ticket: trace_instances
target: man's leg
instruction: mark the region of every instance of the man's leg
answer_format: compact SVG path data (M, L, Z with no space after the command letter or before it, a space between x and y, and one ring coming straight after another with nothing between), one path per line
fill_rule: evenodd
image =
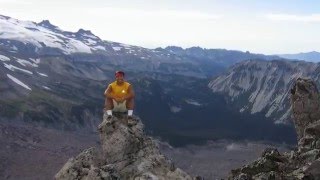
M108 116L112 116L112 110L114 106L113 104L113 100L110 98L106 98L105 101L105 108Z
M134 98L129 98L131 99L127 99L126 102L126 107L128 110L128 116L132 116L134 107Z

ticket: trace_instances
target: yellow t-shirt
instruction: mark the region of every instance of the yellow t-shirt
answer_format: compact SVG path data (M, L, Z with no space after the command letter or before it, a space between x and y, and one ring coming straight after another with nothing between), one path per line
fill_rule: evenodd
M118 85L116 81L114 81L114 82L110 84L111 88L112 89L111 94L119 98L121 98L128 94L128 89L130 85L130 83L126 82L125 81L122 85Z

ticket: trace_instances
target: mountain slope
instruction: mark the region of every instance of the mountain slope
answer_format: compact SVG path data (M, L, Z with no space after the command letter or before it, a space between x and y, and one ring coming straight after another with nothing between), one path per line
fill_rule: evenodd
M188 57L196 60L197 61L209 61L214 62L222 66L227 67L228 67L234 64L245 60L254 59L268 60L281 59L280 57L276 56L269 56L261 54L254 54L247 51L247 52L238 51L234 50L218 49L207 49L199 47L194 47L183 49L179 47L173 46L169 46L164 49L171 53L178 54L176 55Z
M237 64L231 68L227 72L222 75L217 77L210 82L208 86L212 89L213 92L221 93L227 96L231 103L241 112L248 112L252 114L258 113L262 113L267 117L271 118L277 123L289 123L291 112L289 101L290 88L295 79L299 77L313 77L318 79L319 71L319 65L317 64L298 61L281 61L277 60L269 61L252 60L243 62Z

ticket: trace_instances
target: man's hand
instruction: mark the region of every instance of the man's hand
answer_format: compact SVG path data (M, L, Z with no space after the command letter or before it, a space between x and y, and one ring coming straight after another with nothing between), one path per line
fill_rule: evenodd
M114 99L117 103L121 103L124 102L125 98L121 98L115 97Z

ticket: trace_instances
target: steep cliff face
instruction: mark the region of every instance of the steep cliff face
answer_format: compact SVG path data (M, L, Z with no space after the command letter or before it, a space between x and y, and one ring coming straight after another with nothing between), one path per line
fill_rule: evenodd
M317 88L314 82L308 79L298 78L291 90L291 102L294 118L294 122L298 136L298 146L297 150L287 153L281 154L275 149L266 149L261 158L255 161L251 164L232 171L229 179L316 179L320 179L320 133L319 96Z
M265 117L273 119L275 123L287 123L291 122L291 116L292 110L290 104L290 88L294 81L299 77L309 77L314 79L318 79L319 69L319 65L317 64L298 61L285 61L277 60L269 61L249 60L237 64L231 68L225 73L217 77L210 82L208 86L216 93L220 93L226 95L227 99L232 103L239 112L247 112L252 114L259 113L263 113Z
M75 158L71 158L57 174L54 178L58 180L85 179L142 179L191 179L191 177L180 169L175 167L167 158L160 154L158 146L151 138L144 135L143 129L143 125L139 119L136 116L130 124L124 115L118 114L109 121L105 115L103 121L98 128L101 140L102 150L91 148L84 151Z

